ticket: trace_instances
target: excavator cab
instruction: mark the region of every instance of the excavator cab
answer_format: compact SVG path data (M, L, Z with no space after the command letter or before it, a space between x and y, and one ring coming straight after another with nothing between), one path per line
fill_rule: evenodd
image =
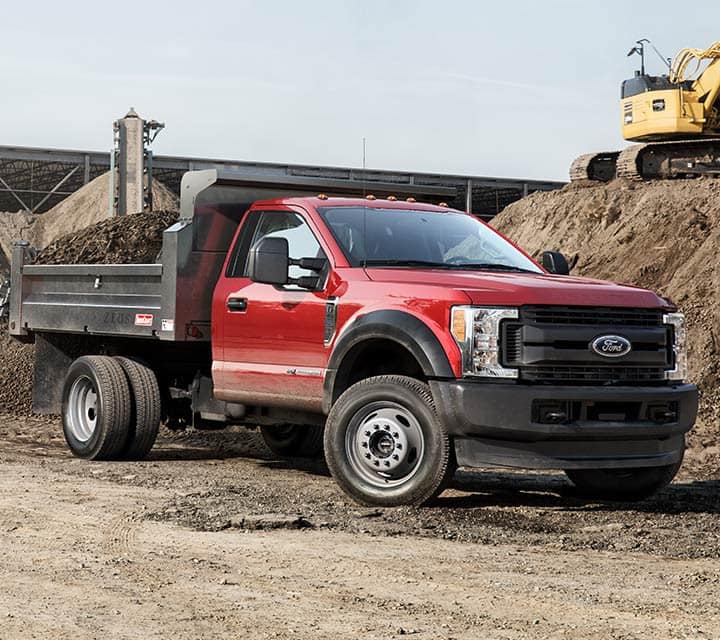
M624 139L631 141L663 141L671 137L679 137L701 135L703 130L703 105L696 101L692 102L688 100L693 89L693 83L689 80L679 83L672 83L667 75L655 76L638 74L634 77L624 81L621 86L622 132Z

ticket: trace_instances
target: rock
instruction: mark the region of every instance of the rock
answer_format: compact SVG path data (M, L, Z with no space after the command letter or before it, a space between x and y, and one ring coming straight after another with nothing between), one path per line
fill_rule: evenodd
M230 527L239 529L252 530L291 529L296 529L313 528L313 524L309 521L301 516L296 516L283 514L272 513L268 514L252 515L243 514L237 515L230 518Z

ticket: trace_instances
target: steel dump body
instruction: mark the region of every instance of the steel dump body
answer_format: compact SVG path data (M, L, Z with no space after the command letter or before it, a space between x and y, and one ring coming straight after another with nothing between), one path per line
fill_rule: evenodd
M14 246L12 260L9 329L11 335L28 340L37 332L56 332L159 339L165 341L209 341L212 293L237 227L244 214L253 202L272 198L316 194L320 191L336 194L358 194L364 190L360 181L298 178L239 177L230 171L205 170L185 173L181 188L181 209L179 220L164 232L161 254L156 264L33 265L26 246ZM428 199L449 199L455 196L453 188L372 183L376 195L418 196Z

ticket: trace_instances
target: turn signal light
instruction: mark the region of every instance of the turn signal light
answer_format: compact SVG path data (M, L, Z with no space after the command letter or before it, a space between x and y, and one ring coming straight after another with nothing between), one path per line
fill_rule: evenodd
M456 340L460 343L466 342L466 323L465 310L458 308L452 309L451 331Z

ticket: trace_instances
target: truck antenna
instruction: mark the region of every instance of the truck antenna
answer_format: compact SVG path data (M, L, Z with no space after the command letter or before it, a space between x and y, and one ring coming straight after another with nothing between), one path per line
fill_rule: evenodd
M366 202L367 188L366 165L366 137L363 136L362 141L362 170L363 180L362 180L363 196L363 269L367 269L367 207Z

